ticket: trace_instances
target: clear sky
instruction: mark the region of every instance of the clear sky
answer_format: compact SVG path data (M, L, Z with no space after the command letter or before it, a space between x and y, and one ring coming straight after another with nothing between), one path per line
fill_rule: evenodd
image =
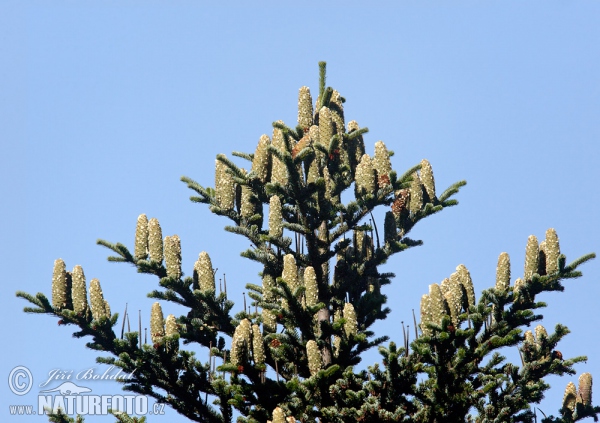
M400 321L410 322L428 285L448 277L461 262L469 268L477 291L493 286L498 255L505 250L511 255L513 279L522 275L526 240L531 233L543 239L546 228L555 227L568 262L592 251L600 253L599 205L600 71L600 3L595 1L377 2L367 9L356 2L305 2L292 8L291 2L272 2L253 7L231 2L221 8L184 0L175 2L26 2L6 1L0 7L0 124L2 188L3 280L0 299L4 332L0 375L4 381L17 365L29 367L35 383L31 392L19 397L11 393L6 382L0 384L1 421L47 421L42 417L9 416L8 404L36 404L40 386L54 368L76 373L95 366L100 373L106 368L95 364L96 353L85 348L85 340L72 338L73 327L58 326L55 318L22 313L27 303L15 297L15 290L50 295L53 260L61 257L70 269L80 263L88 279L98 278L114 312L141 310L146 327L152 303L145 295L158 286L155 278L139 275L127 265L106 262L109 251L95 245L97 237L132 247L136 220L140 212L159 219L165 235L178 234L182 239L184 270L189 275L199 251L208 251L219 273L226 272L231 297L241 303L245 283L259 283L258 266L238 256L248 242L221 229L227 222L188 200L191 193L179 179L184 174L207 186L214 186L214 156L236 150L253 152L261 134L270 134L275 119L295 125L298 88L304 85L318 91L318 60L328 61L328 82L346 98L345 115L371 130L365 139L370 154L376 141L383 140L395 153L392 164L399 174L425 157L431 162L439 191L460 179L469 181L458 197L460 205L419 223L411 236L424 240L424 245L395 256L384 268L398 275L386 291L392 315L375 330L401 341ZM550 379L552 387L539 409L556 416L566 384L585 371L600 379L598 320L600 260L583 265L584 278L567 282L565 293L545 295L544 324L550 330L560 321L573 331L558 347L566 357L588 354L588 363L577 365L577 376ZM96 393L118 394L121 388L111 381L76 381ZM375 351L362 362L366 367L379 359ZM187 421L168 410L168 422ZM112 417L87 418L87 422L112 421ZM165 303L165 314L182 312ZM516 347L505 354L515 359ZM167 419L150 416L150 423Z

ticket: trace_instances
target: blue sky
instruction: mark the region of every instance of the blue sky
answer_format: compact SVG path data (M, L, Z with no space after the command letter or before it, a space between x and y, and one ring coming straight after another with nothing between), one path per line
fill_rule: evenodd
M37 385L54 369L81 371L95 366L96 353L84 348L84 340L71 338L72 328L59 326L53 318L22 313L26 302L14 296L16 290L50 295L53 261L61 257L69 269L80 263L88 279L99 278L113 312L140 310L147 326L152 300L145 297L158 282L125 265L106 262L109 251L95 245L97 237L132 246L137 215L159 218L165 235L178 234L182 239L184 271L189 274L199 251L207 250L220 273L226 272L231 297L241 303L245 283L257 283L259 267L238 256L248 242L221 229L227 222L188 200L191 193L179 179L183 174L212 187L215 155L236 150L253 152L260 135L271 132L275 119L295 125L298 87L306 85L318 91L318 60L328 61L328 83L346 96L345 115L371 130L365 139L369 153L378 139L396 152L391 164L401 173L425 157L431 162L439 191L461 178L469 181L458 197L461 205L421 222L411 236L424 240L424 245L395 256L384 268L398 275L387 291L392 315L375 330L401 341L400 321L409 321L428 285L448 277L461 262L471 271L477 293L494 284L497 257L503 250L511 254L513 279L522 275L526 239L531 233L543 239L546 228L555 227L568 262L592 251L600 253L598 170L600 127L600 4L596 2L378 2L368 8L342 2L267 3L254 7L233 3L217 8L205 2L60 2L5 2L0 8L0 93L2 164L4 282L0 299L7 342L0 365L4 381L16 365L28 366ZM590 360L576 368L600 378L597 306L600 263L597 259L583 266L584 278L567 282L565 293L545 295L544 325L550 329L560 321L573 331L558 347L566 358L586 354ZM34 421L8 415L7 404L36 404L39 387L19 398L3 382L0 387L3 421ZM540 407L546 414L556 414L567 382L578 376L550 379L553 387ZM121 388L112 382L88 382L94 393L117 394ZM187 421L168 410L169 422ZM364 359L365 366L379 359L375 352ZM165 313L181 312L171 305L164 305ZM88 422L113 420L88 417Z

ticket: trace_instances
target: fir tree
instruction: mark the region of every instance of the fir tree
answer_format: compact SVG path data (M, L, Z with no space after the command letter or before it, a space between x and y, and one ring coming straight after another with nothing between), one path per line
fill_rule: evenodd
M52 283L52 301L39 292L36 297L19 291L17 295L35 304L24 311L58 316L62 323L78 326L76 337L90 336L89 348L112 354L97 359L133 375L124 388L156 399L196 422L231 422L236 412L240 422L478 422L537 422L532 405L539 403L548 388L545 376L575 374L574 365L586 357L565 358L555 347L569 331L562 324L549 331L539 324L533 332L526 329L541 319L539 293L564 290L563 281L581 276L578 266L596 256L590 253L566 265L555 230L549 229L541 243L532 235L527 242L523 276L515 279L508 254L499 254L496 284L477 296L468 270L463 264L439 284L432 284L423 296L412 343L406 330L404 338L394 343L386 336L375 337L371 327L389 314L384 288L395 275L377 270L393 255L422 243L408 237L416 223L457 203L453 197L466 182L459 181L440 193L436 186L431 164L425 160L399 175L391 166L392 153L383 142L375 143L373 155L368 155L363 136L369 131L355 121L345 122L343 96L325 84L325 63L321 62L318 98L314 102L307 86L299 89L298 124L290 127L281 121L274 122L272 136L262 135L254 153L232 153L248 162L248 172L224 155L217 155L214 188L205 187L187 177L181 178L195 193L191 201L207 204L212 212L233 222L224 229L247 238L253 245L241 255L262 264L261 282L247 285L251 305L234 314L225 290L217 292L213 267L208 252L201 252L190 277L182 272L180 237L176 235L163 238L159 220L138 217L133 255L124 244L97 241L117 254L108 260L133 264L139 272L157 276L161 288L148 294L158 300L151 309L151 344L143 343L140 332L114 333L119 315L113 314L96 278L87 289L82 267L77 266L69 273L63 260L56 260ZM583 373L577 386L569 381L557 417L545 415L541 422L571 422L598 415L600 408L592 406L592 375ZM363 352L377 347L383 359L366 370L358 370ZM160 301L171 301L190 311L178 317L163 315ZM518 348L521 363L508 363L501 350L509 347ZM208 349L206 362L185 347L192 343ZM383 207L385 218L377 223L371 212ZM52 421L72 421L58 413L51 416ZM119 421L130 421L127 416L119 415Z

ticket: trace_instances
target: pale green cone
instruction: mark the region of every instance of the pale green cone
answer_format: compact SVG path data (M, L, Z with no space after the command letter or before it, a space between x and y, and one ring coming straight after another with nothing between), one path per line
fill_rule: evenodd
M431 302L430 298L428 294L424 294L421 299L420 306L420 327L423 334L427 336L431 336L431 330L425 326L432 322L432 317Z
M287 169L284 163L277 158L278 157L273 156L272 161L272 166L271 183L278 183L282 185L286 185L288 180L288 174ZM285 144L282 129L274 128L273 132L272 141L272 145L283 153L287 151ZM279 123L283 123L283 121L276 121Z
M542 338L547 339L548 338L548 334L545 328L541 325L537 325L535 329L535 336L537 348L540 349L541 347L542 342Z
M264 340L262 335L260 331L260 327L255 323L252 327L252 338L253 358L256 365L263 365L265 361Z
M422 183L429 198L429 202L433 202L436 197L435 188L435 183L432 168L429 162L424 158L421 162L421 169L420 174Z
M320 109L319 114L319 143L327 149L329 148L330 142L333 135L334 134L333 129L332 115L330 110L325 106Z
M539 262L539 246L537 238L533 235L530 235L527 242L525 259L524 276L524 280L527 281L531 280L533 274L537 273Z
M355 181L355 190L357 195L361 196L367 194L376 195L376 189L375 172L373 166L372 160L368 154L364 154L361 159L356 168Z
M274 279L271 275L265 273L262 278L263 298L266 301L270 302L274 300L274 296L271 290L276 286Z
M459 322L458 317L461 313L463 306L465 298L463 298L463 291L461 282L461 278L458 272L454 272L449 279L449 288L448 292L445 296L449 307L451 312L451 316L454 324L457 325Z
M173 314L169 314L171 315L168 315L165 321L165 332L166 336L171 337L179 334L178 324L177 324L175 316Z
M134 255L137 260L143 260L147 259L148 255L148 238L149 234L148 221L146 214L140 214L137 220L137 223L135 236Z
M272 423L286 423L285 415L283 411L280 407L276 407L273 412L273 418Z
M215 282L215 278L212 263L208 253L203 251L199 255L198 259L195 263L194 268L194 278L197 285L200 290L205 293L211 291L216 291Z
M232 175L227 170L227 166L221 160L215 160L215 199L219 207L225 210L233 210L235 203L235 183Z
M412 176L412 181L409 190L410 197L409 208L410 212L413 214L417 213L423 206L423 189L419 175L415 171Z
M578 401L580 401L585 405L591 406L592 402L592 375L589 373L583 373L579 378Z
M167 276L175 279L179 279L182 273L181 268L181 245L180 238L176 235L165 237L164 244L165 266L166 266Z
M373 166L377 174L378 179L378 183L379 189L386 185L389 185L390 181L389 179L389 175L392 169L390 159L389 152L383 141L379 141L375 143L375 152L373 162Z
M458 276L459 281L464 288L467 294L467 298L469 307L476 305L476 299L473 282L471 278L470 273L466 267L462 263L456 269Z
M73 311L77 314L82 316L86 314L88 309L86 282L83 270L80 265L76 265L72 272L72 293Z
M110 306L107 300L104 300L105 315L108 319L109 318L112 316Z
M573 382L569 382L566 387L565 392L563 397L562 406L574 411L576 405L577 399L577 393L575 384Z
M162 231L159 222L156 218L151 218L148 224L149 238L148 237L149 248L149 256L150 260L161 263L163 260L163 244Z
M104 299L102 290L98 279L92 279L90 283L90 303L92 315L93 319L98 320L104 317L109 317L106 308L106 304Z
M67 303L67 286L66 265L62 259L57 259L54 263L53 275L52 280L52 301L53 307L60 309L66 307Z
M523 279L519 278L518 277L515 281L513 289L514 294L516 294L521 291L521 290L525 285L525 283Z
M313 106L311 94L309 87L304 86L299 89L298 106L298 123L300 127L306 130L311 127L313 119Z
M558 260L560 253L559 240L557 235L555 229L551 228L546 231L545 249L546 257L546 274L553 274L559 270L558 265Z
M438 325L440 324L442 319L444 315L450 315L450 311L446 302L445 298L439 285L437 284L430 284L429 287L429 292L431 312L432 323Z
M165 335L165 323L163 315L162 309L159 302L155 302L152 306L151 311L150 327L151 337L153 344L161 343Z
M250 346L251 346L251 322L247 319L243 319L235 330L232 340L232 346L230 354L230 360L233 365L242 365L247 360Z
M532 331L529 330L525 332L524 337L524 342L525 342L533 346L535 345L535 338L532 332Z
M280 198L276 195L274 195L270 198L269 209L269 236L276 238L281 238L283 235L283 228L282 207Z
M268 150L268 146L272 143L269 138L266 134L260 137L257 147L255 151L252 163L252 171L255 172L259 180L263 183L268 182L268 177L270 173L271 163L271 155Z
M343 312L343 316L346 321L344 325L344 330L347 336L353 335L353 336L357 335L358 331L357 320L355 309L351 303L345 303Z
M392 211L388 211L385 216L384 225L384 238L386 243L391 243L398 239L398 233L395 216Z
M305 294L306 298L306 303L307 307L313 307L318 304L318 288L316 276L313 266L307 266L304 272L304 285L306 288Z
M263 329L265 334L272 333L276 333L277 329L277 324L276 317L275 313L270 310L266 309L263 309L262 311Z
M298 275L298 271L295 259L292 254L288 254L284 256L283 263L283 269L282 276L283 280L287 283L292 293L299 287Z
M499 257L497 266L496 275L496 283L495 288L498 290L507 291L510 287L510 279L511 275L510 266L510 260L509 256L506 252L502 252Z
M311 373L311 375L315 375L321 369L322 365L322 358L317 343L313 340L309 340L306 345L308 361L309 368Z

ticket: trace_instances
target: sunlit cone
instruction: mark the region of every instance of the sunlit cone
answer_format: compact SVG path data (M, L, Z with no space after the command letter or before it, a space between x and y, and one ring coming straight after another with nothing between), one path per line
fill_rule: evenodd
M514 294L516 294L522 290L522 287L523 289L525 285L525 281L523 279L519 278L518 277L515 281L513 289Z
M151 311L150 328L152 341L154 344L161 343L165 335L165 323L163 315L162 309L159 302L155 302L152 306Z
M322 365L322 358L317 343L313 340L309 340L306 345L308 361L309 368L311 373L311 375L315 375L321 369Z
M469 301L465 298L463 298L463 292L465 292L462 287L462 286L458 272L455 272L450 276L449 281L449 288L448 293L444 295L446 299L451 312L451 316L454 324L455 325L459 324L458 317L461 313L463 307L463 303Z
M276 194L270 198L269 209L269 236L276 238L279 238L283 236L283 226L282 209L281 202L278 196Z
M276 316L272 311L267 309L263 309L262 311L263 329L265 334L272 333L276 333L277 329L277 325Z
M251 322L247 319L243 319L235 330L232 340L232 346L230 354L230 358L232 365L238 365L242 364L247 361L250 345L251 347Z
M545 328L541 325L537 325L535 329L535 335L536 345L539 350L542 346L543 340L547 340L548 338L548 334Z
M98 279L92 279L90 283L90 303L92 315L93 319L98 320L104 317L108 318L109 316L106 309L106 304L104 299L102 290Z
M198 259L195 263L194 268L194 279L196 284L199 289L203 292L215 291L215 278L212 263L208 253L203 251L199 255Z
M178 324L177 324L175 316L173 314L169 314L166 319L165 322L165 332L166 336L171 337L179 334Z
M267 182L270 171L271 165L271 155L268 150L268 146L272 143L267 135L262 135L259 140L258 144L253 157L252 166L252 171L255 172L259 180L263 183Z
M273 418L272 423L286 423L285 419L285 415L283 411L280 407L278 407L274 409L273 414Z
M534 344L535 346L535 338L532 332L532 331L529 330L525 332L524 337L524 341L528 343L533 346Z
M307 266L304 272L304 284L306 288L305 294L306 298L306 303L307 307L314 307L318 302L318 288L316 276L313 266Z
M509 256L506 252L502 252L499 257L497 266L496 275L496 283L495 288L499 290L507 291L510 287L510 279L511 275L510 266L510 260Z
M320 176L321 171L319 168L319 164L320 160L316 157L315 160L311 161L308 171L307 176L307 183L315 183Z
M263 298L265 301L269 301L269 302L274 300L274 295L273 295L271 290L275 287L275 283L274 279L270 274L264 273L262 278Z
M343 311L343 316L346 321L344 325L344 331L349 338L351 335L355 336L358 332L357 319L355 309L351 303L345 303Z
M298 123L301 128L306 129L311 127L313 118L313 106L311 94L309 88L304 86L299 89L298 106Z
M334 133L333 130L333 124L332 120L331 111L325 106L320 109L319 114L319 143L323 146L328 149L330 144L331 139Z
M181 268L181 244L180 239L178 235L174 235L165 237L164 244L165 264L166 266L167 276L175 279L179 279L182 273Z
M398 232L396 224L396 220L393 211L388 211L385 216L384 225L384 238L386 243L391 243L397 240L398 236Z
M284 256L283 263L283 269L282 276L283 280L287 283L292 293L299 287L298 276L298 272L295 259L292 254L288 254Z
M286 185L288 180L288 174L287 169L284 163L280 160L277 157L273 156L272 161L272 167L271 182L278 183L282 185ZM284 136L282 130L275 127L273 131L272 141L272 145L283 153L287 151L285 144ZM283 121L276 121L279 123L283 124Z
M533 235L529 235L526 250L525 262L524 275L524 279L527 281L531 280L533 274L537 273L539 261L539 246L537 238Z
M432 168L429 162L425 158L421 162L421 169L420 174L422 183L429 198L427 202L432 202L436 199L435 188L435 183Z
M233 210L235 203L235 183L232 175L227 171L228 166L218 159L215 162L215 198L219 207L226 210Z
M108 319L109 318L112 316L110 306L107 300L104 300L105 311L105 315Z
M559 240L557 235L555 229L551 228L546 231L545 249L546 257L546 273L549 274L555 273L559 270L558 265L558 260L560 253Z
M137 220L137 223L135 236L134 255L137 260L145 260L148 256L148 238L149 234L148 221L146 214L140 214Z
M565 392L563 397L562 406L574 411L576 405L577 399L576 385L572 382L568 382Z
M475 294L474 287L470 274L467 268L461 263L456 269L460 283L464 288L467 294L467 298L469 307L475 306L476 302L476 298Z
M584 373L579 377L578 396L578 401L580 401L585 405L592 405L592 377L591 373Z
M391 171L391 163L390 159L389 152L383 141L379 141L375 143L375 152L373 162L373 166L377 173L378 179L380 182L383 175L388 176L387 180L389 184L389 175ZM381 183L379 187L382 188Z
M58 309L62 309L66 307L69 301L67 296L71 294L67 292L67 284L66 265L62 259L57 259L54 263L53 275L52 280L52 301L53 307Z
M429 292L431 312L432 323L438 325L440 324L442 319L444 315L450 315L450 311L448 307L447 303L440 287L438 284L430 284L429 287Z
M364 154L361 159L356 168L355 182L355 186L357 195L361 196L367 194L375 194L376 189L375 178L375 172L373 166L372 161L368 154Z
M409 189L410 197L409 209L412 214L416 213L422 208L424 199L423 198L423 187L421 183L421 180L417 172L414 172L412 176L412 181Z
M161 263L163 260L163 244L162 231L159 222L156 218L151 218L148 224L149 238L149 254L150 260Z
M431 331L426 325L433 322L432 321L431 302L430 298L428 294L424 294L421 299L420 306L420 327L423 334L427 336L431 336Z
M80 265L76 265L72 272L72 293L73 311L77 314L82 316L86 314L88 309L86 282L83 270Z
M265 360L264 342L263 337L260 331L260 327L255 323L252 327L252 338L253 358L256 365L260 365L264 364Z

